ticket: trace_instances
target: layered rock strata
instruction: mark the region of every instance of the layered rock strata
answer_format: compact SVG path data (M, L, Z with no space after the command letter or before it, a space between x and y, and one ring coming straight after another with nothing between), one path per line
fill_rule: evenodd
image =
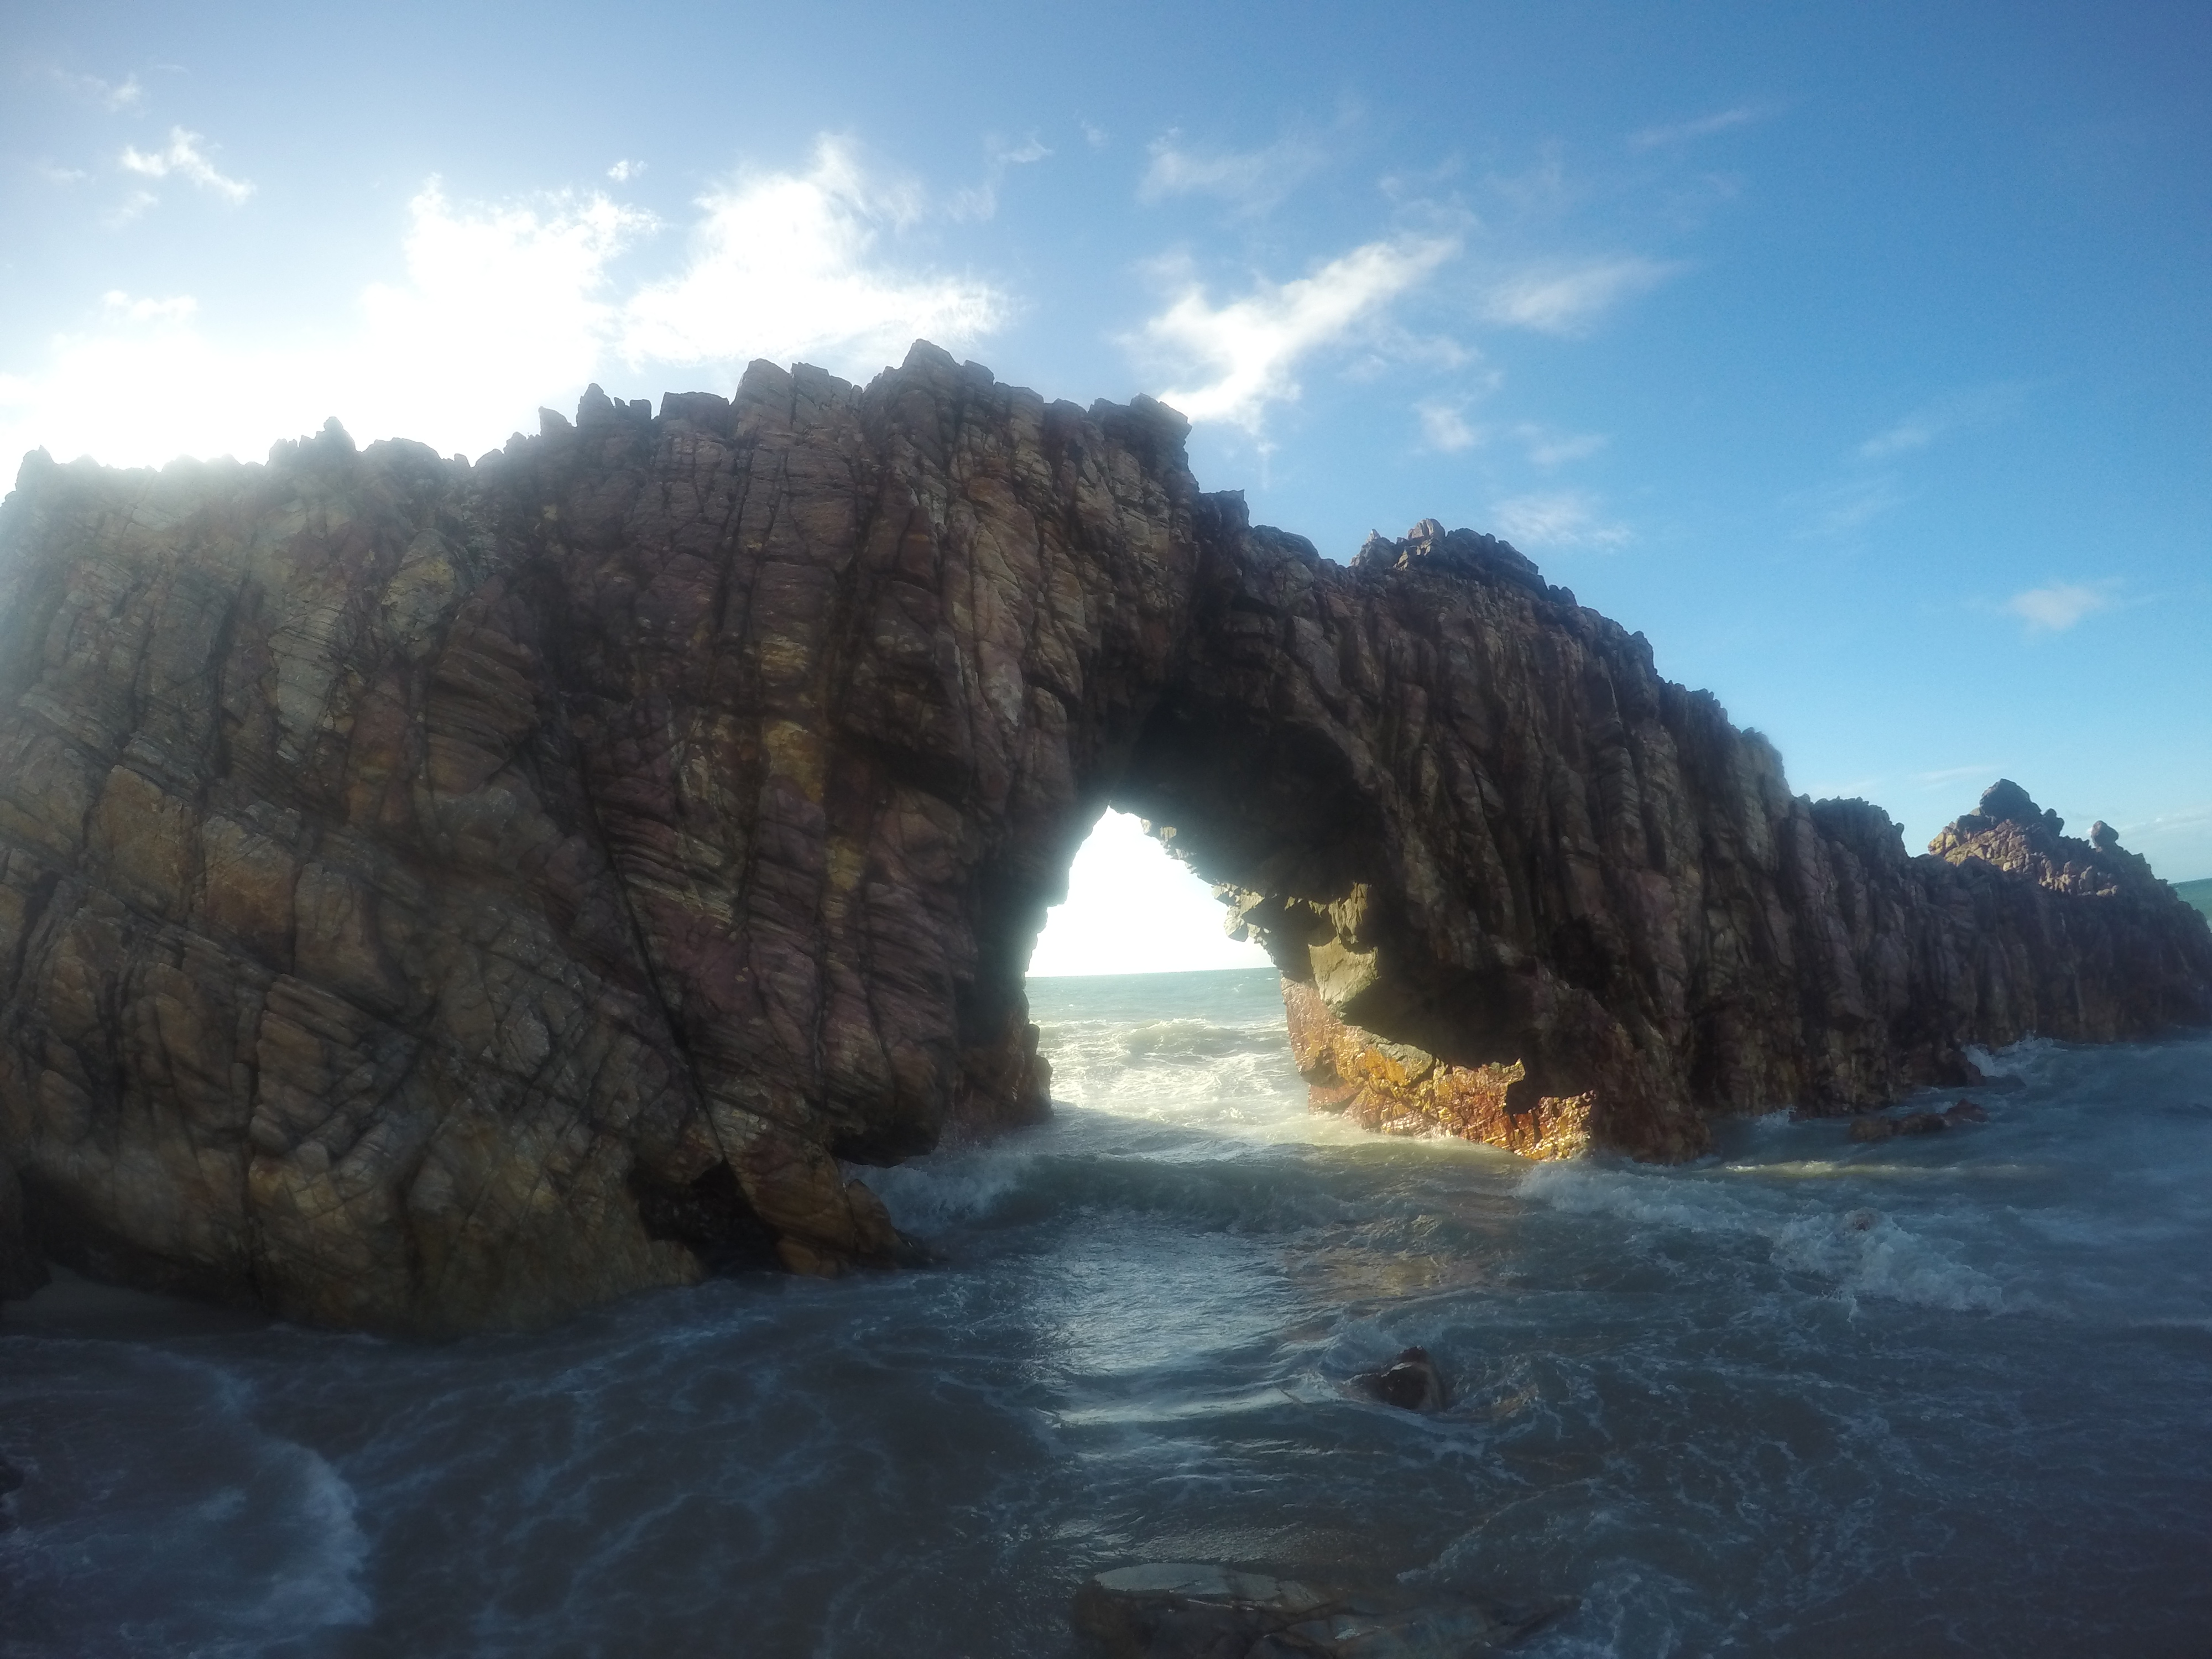
M0 1291L21 1291L50 1258L105 1277L229 1297L325 1323L431 1334L539 1322L618 1293L761 1261L811 1272L900 1259L905 1244L848 1170L1035 1117L1048 1091L1021 988L1027 953L1079 842L1109 802L1136 811L1224 894L1290 981L1302 1055L1383 1121L1417 1116L1534 1152L1595 1145L1671 1158L1698 1149L1708 1113L1786 1102L1870 1103L1960 1070L1960 1046L2023 1034L2108 1038L2212 1017L2212 933L2122 854L1963 837L1960 861L1910 859L1875 808L1792 798L1770 747L1654 671L1646 643L1577 605L1503 543L1430 525L1340 568L1191 480L1180 417L1157 404L1054 405L924 346L863 392L817 371L754 365L736 394L584 405L472 465L402 442L358 451L335 426L255 465L179 464L155 475L29 459L0 518Z

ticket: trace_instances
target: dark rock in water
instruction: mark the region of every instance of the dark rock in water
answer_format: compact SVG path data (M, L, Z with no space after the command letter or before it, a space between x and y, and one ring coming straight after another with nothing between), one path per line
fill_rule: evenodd
M1284 973L1296 1055L1319 1100L1383 1130L1457 1133L1545 1158L1606 1147L1663 1160L1701 1152L1711 1115L1792 1102L1863 1108L1966 1073L1965 1044L2133 1037L2212 1017L2212 931L2131 853L2077 841L2008 782L1916 860L1876 807L1794 796L1770 744L1656 671L1649 642L1585 608L1503 541L1427 520L1340 567L1192 479L1182 418L1158 404L1053 405L924 344L866 388L757 362L735 392L621 404L599 392L473 467L404 441L357 447L335 425L255 465L180 463L156 475L28 459L0 515L0 1295L24 1294L52 1260L98 1278L253 1304L297 1320L430 1334L541 1322L623 1292L767 1263L819 1274L913 1259L878 1199L848 1171L1038 1117L1049 1091L1022 988L1030 949L1101 808L1128 808L1218 890Z
M1563 1611L1559 1606L1526 1615L1470 1602L1405 1607L1316 1589L1297 1582L1204 1564L1146 1564L1099 1574L1078 1590L1071 1610L1073 1626L1096 1659L1456 1659L1505 1647Z
M1359 1374L1352 1378L1353 1386L1376 1401L1407 1410L1426 1413L1443 1409L1449 1401L1442 1376L1424 1347L1409 1346L1400 1353L1391 1365L1381 1370Z
M1969 1099L1962 1099L1945 1110L1943 1117L1952 1122L1981 1123L1988 1121L1990 1115L1986 1109Z
M1170 1563L1136 1565L1097 1575L1077 1591L1072 1611L1073 1626L1103 1659L1165 1659L1179 1655L1247 1654L1258 1640L1314 1616L1328 1607L1329 1596L1296 1582L1204 1564Z
M1949 1127L1948 1115L1933 1112L1918 1112L1893 1116L1870 1116L1859 1119L1851 1125L1850 1138L1856 1142L1876 1142L1900 1135L1923 1134L1943 1130Z

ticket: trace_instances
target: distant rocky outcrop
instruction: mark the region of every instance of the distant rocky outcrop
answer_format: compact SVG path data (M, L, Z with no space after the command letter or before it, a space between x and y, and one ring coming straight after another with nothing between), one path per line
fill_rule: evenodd
M824 1273L908 1251L850 1168L1035 1118L1048 1092L1022 991L1026 956L1079 842L1109 802L1139 812L1224 895L1286 975L1299 1059L1321 1090L1382 1127L1412 1118L1539 1153L1603 1146L1666 1158L1701 1147L1709 1114L1789 1102L1850 1106L1965 1073L1960 1046L2024 1035L2111 1038L2212 1018L2212 933L2128 854L2076 842L2008 799L1918 860L1875 808L1791 797L1771 746L1654 671L1650 650L1492 538L1428 524L1340 568L1191 480L1180 417L1158 404L1052 405L925 346L866 388L757 363L736 395L585 404L473 465L403 442L357 450L335 426L255 465L178 464L156 475L30 459L0 516L0 1293L25 1290L51 1258L104 1278L228 1297L325 1323L431 1334L538 1322L624 1291L757 1263Z

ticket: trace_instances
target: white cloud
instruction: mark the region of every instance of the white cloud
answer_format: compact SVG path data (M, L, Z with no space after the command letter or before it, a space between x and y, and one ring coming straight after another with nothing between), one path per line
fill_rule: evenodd
M1860 445L1857 453L1862 459L1883 459L1925 447L1937 436L1941 428L1923 416L1909 416Z
M111 290L102 296L103 308L112 316L134 322L178 320L191 316L197 309L197 300L191 295L177 295L164 299L134 298L121 290Z
M161 464L181 453L259 458L275 439L313 430L335 414L361 441L401 435L476 454L534 427L539 404L570 407L587 380L641 390L699 384L706 363L726 390L739 364L753 356L804 357L855 374L900 358L916 335L957 345L994 325L1012 307L995 290L975 283L889 270L873 257L883 227L912 222L919 196L878 188L833 144L804 173L758 175L708 198L682 269L665 281L625 290L616 282L617 260L659 227L651 216L595 192L489 204L451 201L434 179L411 201L396 276L366 288L345 311L284 331L259 316L234 319L188 295L138 297L112 291L92 307L81 327L34 346L18 337L0 346L0 489L15 459L41 445L62 460L88 453L114 465ZM663 385L635 387L642 365L667 365Z
M1139 188L1139 200L1149 203L1179 195L1207 195L1228 201L1248 211L1262 211L1276 204L1325 159L1319 148L1304 140L1287 138L1255 151L1203 153L1180 148L1176 133L1170 133L1150 145L1151 162Z
M1421 424L1424 443L1429 449L1447 453L1458 453L1480 445L1488 436L1485 429L1469 425L1464 416L1465 404L1454 404L1434 399L1423 401L1413 407Z
M1993 782L2002 775L2004 767L2000 763L1992 763L1963 765L1914 774L1917 781L1924 788L1933 789L1962 781L1978 779Z
M495 447L517 427L532 427L538 402L569 398L599 370L619 318L604 294L608 261L652 222L601 197L556 198L533 206L456 207L433 181L411 202L401 281L368 288L353 315L316 334L276 341L253 319L231 339L212 332L192 295L139 300L117 291L105 296L94 326L51 341L42 366L0 379L0 475L26 450L42 446L63 460L87 453L112 465L156 465L181 453L259 458L274 439L313 430L335 413L361 441L399 434L471 453Z
M1616 303L1653 288L1683 267L1635 255L1566 265L1551 264L1534 268L1495 285L1486 297L1483 313L1493 322L1559 335L1582 334Z
M203 137L180 127L173 127L166 149L148 152L127 146L118 159L118 165L128 172L159 180L173 173L212 191L234 204L243 203L256 188L250 181L233 179L219 173L202 149Z
M1344 339L1379 315L1396 296L1421 283L1458 249L1449 240L1408 238L1366 244L1320 267L1311 276L1280 284L1261 281L1247 297L1214 306L1197 283L1188 282L1165 311L1148 320L1133 343L1207 379L1159 395L1194 421L1223 420L1259 434L1267 405L1299 396L1294 369L1311 352Z
M1110 136L1106 130L1087 121L1078 124L1088 146L1094 149L1103 149L1109 143Z
M1024 144L1010 147L994 137L986 142L987 171L982 183L955 191L946 204L947 216L957 222L985 222L996 215L999 187L1011 167L1030 165L1049 157L1054 153L1033 134Z
M1527 495L1500 501L1492 507L1492 518L1499 531L1509 541L1531 547L1614 549L1629 544L1633 535L1626 526L1602 521L1595 502L1579 492L1566 492Z
M1522 423L1515 428L1516 435L1524 442L1529 461L1540 468L1549 469L1588 458L1604 448L1608 441L1605 435L1594 434L1559 434L1531 423Z
M57 69L49 70L51 78L67 91L115 112L138 106L143 99L143 88L135 74L127 75L121 82L111 82L94 76L74 74Z
M882 231L912 224L924 211L919 191L867 175L846 143L824 137L806 173L750 174L699 199L702 217L692 231L690 260L678 275L641 289L625 307L621 351L629 362L737 366L754 357L811 359L857 375L900 359L916 337L958 350L1001 327L1014 309L1008 295L979 280L899 270L878 263L875 249Z
M647 164L643 161L624 158L618 160L606 169L606 177L617 183L623 183L641 175L647 169Z
M139 189L130 191L113 210L103 216L103 222L112 228L127 225L158 202L158 198L153 191Z
M1546 471L1595 455L1609 441L1601 434L1560 434L1535 422L1523 422L1507 426L1471 424L1466 418L1467 403L1430 398L1413 405L1421 424L1425 447L1436 451L1455 453L1490 443L1494 440L1509 439L1522 448L1529 465Z
M2031 631L2061 632L2070 629L2088 615L2109 608L2112 602L2108 584L2092 586L2075 583L2056 582L2045 586L2027 590L2008 599L2002 608L2026 621Z
M1845 480L1820 487L1794 498L1808 511L1801 535L1820 538L1847 537L1905 502L1907 498L1888 475Z
M1748 124L1759 119L1765 112L1754 106L1741 106L1680 123L1648 127L1630 137L1629 148L1638 150L1669 147Z
M1952 433L2004 417L2017 410L2027 392L2026 386L2007 383L1972 390L1941 399L1914 410L1859 445L1856 453L1861 459L1878 460L1918 450Z

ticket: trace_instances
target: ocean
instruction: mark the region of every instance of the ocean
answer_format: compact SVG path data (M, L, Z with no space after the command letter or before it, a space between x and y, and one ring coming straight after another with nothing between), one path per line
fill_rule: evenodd
M542 1333L424 1346L301 1329L65 1279L0 1316L0 1455L25 1476L0 1513L0 1656L763 1656L767 1659L1046 1659L1074 1653L1067 1601L1086 1575L1145 1559L1218 1561L1408 1595L1566 1607L1515 1650L1532 1656L2203 1656L2212 1639L2212 1035L2103 1049L2032 1042L1990 1057L1989 1122L1867 1145L1836 1121L1734 1121L1711 1158L1674 1170L1602 1159L1541 1166L1452 1139L1382 1139L1306 1110L1269 971L1032 981L1058 1107L1048 1125L866 1176L940 1265L825 1282L760 1274L635 1299ZM1443 1370L1449 1407L1419 1416L1368 1401L1348 1381L1418 1343Z

